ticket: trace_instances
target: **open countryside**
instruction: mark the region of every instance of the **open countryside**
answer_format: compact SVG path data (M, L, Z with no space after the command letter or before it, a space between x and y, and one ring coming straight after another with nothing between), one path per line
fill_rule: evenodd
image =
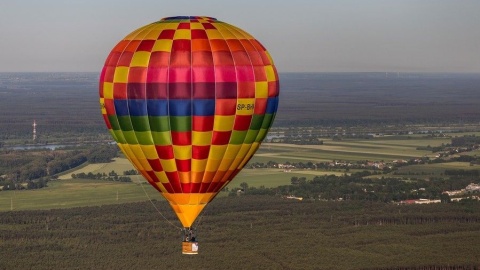
M329 164L329 169L292 168L288 170L280 168L256 168L248 165L227 187L231 188L240 188L241 183L246 182L251 187L265 187L269 188L291 184L291 177L302 177L311 178L318 175L335 175L339 176L356 171L375 169L375 164L393 164L394 161L416 159L424 157L428 157L434 160L437 154L426 150L418 150L418 147L428 146L435 147L449 143L452 136L477 135L474 133L448 133L435 139L428 136L415 136L407 135L391 137L383 136L365 140L348 140L342 141L324 140L323 145L303 145L264 143L249 164L266 163L273 161L281 164L286 163L300 162L307 163L325 162ZM106 182L72 179L72 175L81 173L106 174L113 172L120 174L134 168L126 158L121 157L107 163L86 164L79 168L58 176L58 180L50 181L48 189L18 191L13 197L0 196L0 210L21 210L57 208L79 206L91 206L104 204L143 201L149 198L163 199L150 185L139 186L146 183L140 175L132 176L132 181L128 183ZM395 172L395 177L422 177L440 176L444 174L445 169L460 169L467 170L480 169L480 165L467 162L447 162L449 163L415 164L400 167ZM352 169L339 165L348 161L359 164L362 169ZM370 176L373 177L390 177L393 173ZM63 191L57 194L55 190Z
M480 149L480 90L480 76L473 74L401 74L392 78L378 73L316 74L282 74L282 99L275 124L259 150L233 181L225 187L199 217L198 228L201 253L196 258L181 256L179 225L166 200L140 176L112 142L99 112L96 73L5 73L0 77L0 111L0 126L5 127L0 133L0 248L7 260L0 260L0 269L154 269L159 263L166 268L195 266L203 270L213 264L222 269L474 269L479 268L477 236L480 231ZM378 88L389 93L378 97ZM36 138L32 140L32 129L35 122Z

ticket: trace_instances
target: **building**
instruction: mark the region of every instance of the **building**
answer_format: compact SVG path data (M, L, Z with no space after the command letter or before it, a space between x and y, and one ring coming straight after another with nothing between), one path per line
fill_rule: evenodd
M478 184L472 183L468 185L465 189L467 191L474 192L478 192L476 191L480 192L480 185Z

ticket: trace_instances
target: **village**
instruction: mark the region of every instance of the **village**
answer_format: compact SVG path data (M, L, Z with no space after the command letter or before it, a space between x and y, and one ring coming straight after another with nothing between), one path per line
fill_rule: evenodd
M459 202L462 200L471 200L480 201L480 189L480 184L471 183L463 189L459 190L445 191L442 193L448 195L448 202ZM418 199L414 200L405 200L398 203L399 204L423 204L442 203L442 200L438 199L430 200L432 199ZM471 195L475 193L479 194L479 195Z
M442 195L448 195L447 199L424 199L426 198L404 200L394 203L400 205L425 204L448 203L455 202L459 202L463 200L469 200L480 201L480 184L471 183L463 189L459 190L448 191L444 191ZM299 196L289 195L283 197L286 199L302 201L304 198ZM425 191L425 188L421 188L418 190L411 190L412 193L416 193L420 191ZM337 201L342 201L344 198L338 198ZM478 195L472 195L476 193Z

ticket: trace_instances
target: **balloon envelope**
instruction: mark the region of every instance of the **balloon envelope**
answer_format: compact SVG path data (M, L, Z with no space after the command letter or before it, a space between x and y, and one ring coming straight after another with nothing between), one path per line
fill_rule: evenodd
M278 75L270 55L259 42L243 30L210 17L198 17L182 16L166 18L135 30L117 44L106 59L100 78L99 90L102 113L107 127L120 148L134 166L169 202L184 227L190 227L204 207L246 164L258 148L271 126L278 106L279 84Z

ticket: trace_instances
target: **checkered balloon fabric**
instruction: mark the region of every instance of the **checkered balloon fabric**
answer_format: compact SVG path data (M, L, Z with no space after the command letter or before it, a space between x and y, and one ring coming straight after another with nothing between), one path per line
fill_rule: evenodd
M166 18L135 30L118 43L109 54L101 73L99 89L102 114L108 129L124 154L151 185L161 192L170 203L184 226L189 227L206 204L242 169L258 148L272 124L278 106L279 86L278 75L271 57L262 44L243 30L210 17L180 16Z

